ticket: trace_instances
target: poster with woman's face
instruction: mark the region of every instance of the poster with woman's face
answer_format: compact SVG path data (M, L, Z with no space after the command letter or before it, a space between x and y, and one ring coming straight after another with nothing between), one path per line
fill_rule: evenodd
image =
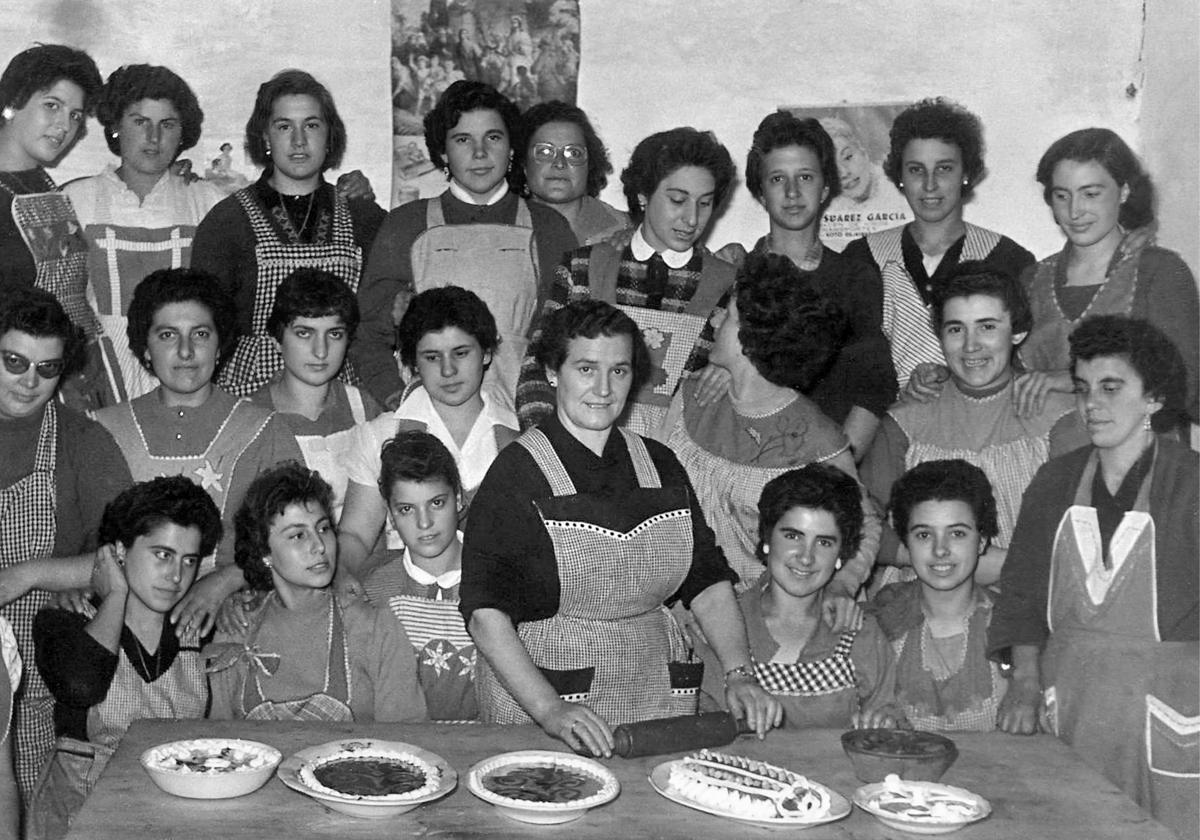
M553 100L575 103L579 63L579 0L392 0L392 39L391 64L393 123L393 183L391 207L422 197L434 197L446 189L446 176L430 162L424 138L423 119L450 85L462 79L487 82L513 101L522 112L538 102Z
M906 104L873 104L830 107L786 106L782 109L799 116L818 119L833 140L839 176L840 193L831 203L822 217L820 235L822 242L839 252L852 240L869 233L907 223L913 217L904 197L884 173L883 164L889 150L889 133L892 121Z

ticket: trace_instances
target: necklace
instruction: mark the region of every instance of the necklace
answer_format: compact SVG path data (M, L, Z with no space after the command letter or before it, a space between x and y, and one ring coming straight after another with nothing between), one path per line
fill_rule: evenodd
M283 217L292 228L297 240L302 240L304 234L308 226L315 201L316 189L313 192L309 193L306 211L302 222L298 229L295 226L288 208L285 203L283 193L278 193L279 197L279 204Z
M154 668L152 672L143 654L143 645L136 635L130 631L134 642L134 649L137 654L142 673L151 681L155 680L159 676L161 664L162 645L160 641L153 658Z

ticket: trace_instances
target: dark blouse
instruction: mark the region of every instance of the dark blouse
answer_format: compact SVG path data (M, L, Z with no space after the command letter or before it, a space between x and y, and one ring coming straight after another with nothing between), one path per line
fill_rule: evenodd
M34 636L37 666L55 699L55 733L87 741L87 711L106 698L119 661L118 654L109 650L85 630L91 619L75 612L47 607L37 614L34 624ZM156 653L149 653L127 626L122 626L120 644L133 668L146 683L152 683L169 670L181 649L172 624L165 620Z
M30 169L0 173L0 183L4 184L0 191L0 301L13 289L33 287L35 283L37 270L35 262L13 217L12 210L13 194L21 195L45 191L53 191L57 188L41 166Z
M560 593L557 563L552 543L535 507L537 500L551 497L550 484L523 445L505 446L493 463L475 496L464 536L460 609L467 623L475 609L494 608L506 613L515 624L548 618L557 613ZM598 456L564 429L557 416L552 414L537 427L547 436L579 492L617 497L638 483L623 435L614 430L607 441L603 456ZM693 566L680 588L666 603L681 601L684 607L711 585L724 580L737 581L706 522L684 470L670 450L653 440L645 442L664 487L686 486L689 495L693 532Z

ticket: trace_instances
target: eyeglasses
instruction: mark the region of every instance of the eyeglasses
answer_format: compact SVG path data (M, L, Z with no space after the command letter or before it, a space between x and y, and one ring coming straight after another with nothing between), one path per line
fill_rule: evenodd
M9 351L2 351L1 353L4 369L9 373L15 375L21 375L26 373L32 364L30 359L21 354ZM34 367L37 374L40 378L48 380L57 378L61 375L64 368L64 359L58 359L39 361Z
M561 152L565 164L572 166L584 166L588 159L588 153L585 146L570 144L559 147L549 143L537 143L532 146L533 157L536 162L544 164L553 164Z

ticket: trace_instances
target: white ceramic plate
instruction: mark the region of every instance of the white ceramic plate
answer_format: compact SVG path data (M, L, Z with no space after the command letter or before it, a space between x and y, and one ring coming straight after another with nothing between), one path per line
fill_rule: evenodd
M282 762L278 769L279 778L287 786L310 797L331 809L352 816L371 819L382 819L405 813L420 805L443 797L456 787L458 778L455 770L440 756L408 743L366 739L345 739L300 750ZM432 792L402 801L374 800L370 798L327 793L310 787L301 778L300 769L307 763L319 761L337 755L351 757L356 753L391 753L401 757L406 754L414 756L436 767L439 772L439 781Z
M767 820L752 818L733 814L727 811L715 808L682 795L670 787L669 780L671 767L674 761L666 761L658 765L653 769L649 778L651 785L659 794L676 803L710 814L764 827L775 828L802 828L825 824L845 818L852 810L850 803L846 798L834 790L809 779L812 788L824 791L830 798L830 808L826 813L819 815L807 815L792 817L783 817Z
M939 821L911 816L881 809L875 801L887 786L886 782L868 784L857 789L853 796L854 804L890 827L913 834L932 835L950 833L987 817L991 812L990 802L966 789L926 781L900 781L901 785L908 789L922 791L926 796L947 797L971 804L974 808L974 814L969 818Z
M140 756L140 763L154 782L165 792L185 798L206 799L231 798L248 794L263 786L270 778L282 756L274 747L255 741L221 738L205 738L168 742L148 749ZM180 761L196 761L207 756L207 770L179 765ZM241 764L233 766L220 754L224 752L232 754Z
M620 790L619 782L609 770L597 761L569 753L541 750L528 750L501 754L476 763L467 774L468 789L479 798L501 810L506 816L522 822L537 824L555 824L567 822L581 817L586 811L615 799ZM558 766L594 777L600 782L601 788L597 793L587 798L568 802L537 802L514 799L497 794L483 786L483 778L497 770L548 766Z

